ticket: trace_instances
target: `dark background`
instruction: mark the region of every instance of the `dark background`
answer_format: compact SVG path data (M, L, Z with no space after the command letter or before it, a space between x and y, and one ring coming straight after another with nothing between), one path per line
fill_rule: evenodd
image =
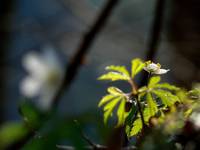
M200 82L200 29L200 0L166 0L161 9L162 15L160 13L156 14L155 10L159 0L120 0L105 26L93 43L84 65L81 68L69 90L60 103L59 110L67 115L74 114L78 114L89 111L98 111L97 106L99 100L105 93L106 84L96 80L98 76L104 72L105 66L109 64L130 66L131 59L138 57L145 59L151 46L151 41L153 37L153 25L159 32L156 45L152 50L155 50L154 61L162 64L164 68L168 68L171 70L168 74L163 76L165 81L174 82L178 85L190 88L194 82ZM18 108L19 101L23 98L19 90L19 83L27 74L22 66L21 61L24 55L31 50L41 51L46 47L54 48L62 57L64 63L67 63L75 52L85 32L88 31L106 2L106 0L8 0L0 0L0 97L0 121L3 122L19 119ZM161 23L155 21L156 15L160 15Z

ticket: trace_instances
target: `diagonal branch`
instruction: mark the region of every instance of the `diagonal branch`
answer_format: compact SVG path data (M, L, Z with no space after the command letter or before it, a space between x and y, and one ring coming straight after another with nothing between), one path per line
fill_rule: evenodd
M80 123L76 120L74 120L75 124L76 124L77 128L81 134L81 135L86 142L95 149L96 148L98 147L97 144L93 143L85 134L81 128Z
M56 108L61 97L65 89L66 90L67 90L77 74L79 69L81 66L82 60L84 59L88 52L90 47L97 36L97 35L101 30L104 26L106 22L111 14L114 8L117 4L119 0L108 0L108 1L97 19L94 23L91 28L85 35L78 48L76 52L69 63L69 64L66 69L65 75L64 76L64 80L59 88L57 93L54 98L52 105L52 108ZM18 141L9 147L9 149L18 148L22 146L28 141L31 139L34 134L35 133L29 132L26 137Z
M56 107L58 104L59 100L61 97L65 89L66 91L70 86L76 75L77 75L78 71L82 64L82 62L86 56L93 42L97 36L97 35L101 30L104 26L114 8L118 2L120 0L108 0L107 4L105 6L97 19L94 23L90 30L84 35L83 39L80 44L76 52L69 63L69 64L66 69L65 75L64 76L64 80L57 93L54 99L53 103L53 107Z
M163 19L164 15L165 1L166 0L157 0L157 2L155 8L154 20L153 20L151 32L149 41L147 49L146 58L144 59L149 60L154 60L155 58L156 53L158 48L159 42L161 35Z
M95 149L91 146L88 146L82 148L85 150L109 150L109 148L108 147L103 145L98 145L100 146ZM76 150L76 148L72 146L57 145L56 147L61 150ZM121 148L121 150L137 150L137 148L133 146L129 146Z
M147 47L147 52L145 58L145 60L154 60L157 52L160 39L161 35L163 21L164 13L165 4L166 0L157 0L156 4L155 9L154 19L152 23L151 31ZM146 84L148 79L148 74L146 72L142 75L141 79L140 86L142 86Z

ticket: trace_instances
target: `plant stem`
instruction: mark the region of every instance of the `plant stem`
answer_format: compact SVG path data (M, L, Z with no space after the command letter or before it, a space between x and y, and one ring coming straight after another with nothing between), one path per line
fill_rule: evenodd
M137 95L137 86L133 80L131 79L130 78L129 82L131 86L133 95Z
M136 98L135 99L138 109L141 119L143 127L144 129L146 127L143 114L141 105L139 101L138 97ZM131 79L130 78L129 82L132 88L132 93L134 96L138 95L138 91L136 90L138 90L136 85L134 81Z

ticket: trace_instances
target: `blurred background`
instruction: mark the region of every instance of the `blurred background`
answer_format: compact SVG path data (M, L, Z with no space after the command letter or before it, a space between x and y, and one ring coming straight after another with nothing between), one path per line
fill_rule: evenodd
M39 52L46 48L51 48L56 50L62 59L64 64L68 63L70 59L76 51L81 40L84 34L89 30L104 6L107 0L10 0L0 0L0 97L0 122L15 121L20 119L18 108L19 102L22 98L19 88L20 83L27 73L22 66L22 59L25 54L33 50ZM147 58L153 27L155 23L156 9L159 0L153 0L149 1L143 0L120 0L112 13L103 29L92 44L92 45L84 63L69 90L63 97L59 105L59 112L68 116L76 114L80 114L91 111L95 113L99 111L97 105L100 99L106 92L107 85L103 82L97 81L97 77L103 73L106 65L125 65L130 68L130 61L134 58L139 57L143 59ZM165 81L174 82L178 85L183 87L190 88L193 82L200 82L200 40L200 0L166 0L161 10L163 13L161 17L162 23L157 45L155 49L154 61L162 64L164 68L168 68L171 70L168 74L163 76ZM127 85L120 85L125 87Z

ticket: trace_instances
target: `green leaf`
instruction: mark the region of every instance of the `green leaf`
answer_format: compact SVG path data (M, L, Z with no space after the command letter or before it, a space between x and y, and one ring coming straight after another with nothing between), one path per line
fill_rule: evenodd
M128 114L128 112L126 112L125 107L126 103L126 99L122 99L118 109L117 111L118 121L117 126L119 126L123 125Z
M127 82L130 78L127 76L123 74L116 72L108 72L108 73L103 75L98 78L100 80L109 80L113 81L122 80L127 80Z
M164 105L169 106L169 107L173 105L174 103L179 101L179 98L168 91L160 90L155 90L151 91L155 94L156 94L156 96L160 98Z
M146 92L143 92L138 94L138 99L140 102L144 100L145 100L145 98Z
M135 76L136 75L141 71L142 71L142 70L145 65L145 63L143 63L141 59L137 58L135 59L133 59L132 62L132 74L131 75L133 79Z
M25 122L30 128L36 129L40 127L44 121L43 118L44 120L43 116L37 107L34 106L30 101L26 100L24 101L22 101L19 108L19 111Z
M187 93L187 95L188 97L193 100L200 100L200 90L198 89L194 89L192 90Z
M104 113L104 123L107 123L109 117L111 117L114 110L114 109L118 103L119 102L120 102L119 106L117 110L118 121L117 126L119 126L123 124L124 124L126 118L128 113L125 108L126 102L127 101L126 98L125 93L124 93L119 89L115 87L109 87L107 90L109 94L103 97L99 103L99 107L105 104L104 109L103 107Z
M177 91L176 90L176 95L179 99L179 101L183 103L187 102L188 98L187 91L185 89L181 89Z
M184 117L187 118L192 114L193 110L194 109L190 108L188 110L184 112Z
M160 76L155 76L151 77L149 81L148 86L150 88L154 87L161 79Z
M160 83L162 84L157 84L153 87L156 88L167 89L172 91L176 91L180 89L180 88L177 87L173 85L171 85L167 83Z
M138 109L137 108L135 105L132 105L132 107L126 118L125 122L126 126L126 128L125 128L127 136L129 137L130 135L131 130L133 126L133 122L135 121Z
M8 122L10 123L6 123L2 125L1 124L0 131L0 149L4 149L11 144L23 138L27 135L28 131L23 124L24 123L16 122Z
M120 73L128 77L130 77L130 75L128 71L125 66L118 66L110 65L112 66L108 66L107 65L106 70L115 71Z
M135 120L133 124L133 126L130 133L130 136L134 136L138 134L140 131L141 133L142 127L142 122L140 118L139 118Z
M132 126L133 122L135 119L136 114L138 110L136 106L136 105L133 104L131 109L126 119L126 125Z
M140 93L143 93L147 91L149 89L145 86L144 86L138 89L139 94Z
M147 101L147 106L144 110L144 118L145 122L148 122L151 117L155 116L155 114L156 114L158 110L157 103L154 101L152 96L151 93L147 93L146 99Z
M119 89L115 87L110 87L106 90L112 95L117 96L122 96L124 93Z
M118 97L114 99L105 105L104 110L104 123L107 123L109 117L112 116L112 113L114 109L117 104L121 99L121 97Z
M98 105L98 107L100 107L106 103L114 98L117 98L114 96L109 94L109 95L104 96L100 101Z

